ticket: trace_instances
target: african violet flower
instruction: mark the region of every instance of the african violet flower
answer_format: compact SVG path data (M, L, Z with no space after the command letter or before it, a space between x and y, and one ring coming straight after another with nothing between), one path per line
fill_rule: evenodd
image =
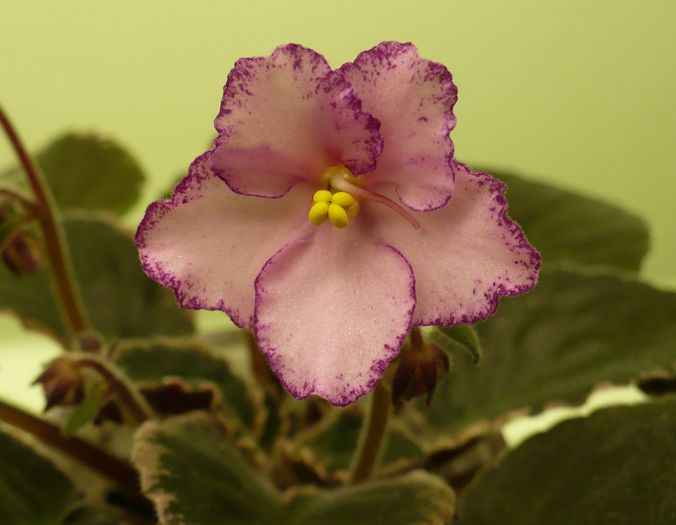
M494 313L499 296L520 294L535 286L540 260L517 225L507 217L503 184L482 173L475 173L454 160L449 133L455 125L454 107L458 92L446 67L421 58L412 44L385 42L359 55L355 61L333 71L321 54L297 45L280 46L268 57L239 59L229 76L215 125L218 132L213 148L197 158L169 201L151 203L135 237L145 271L158 282L173 289L181 307L225 311L239 327L251 328L273 371L292 395L300 399L316 393L337 405L347 405L374 388L413 326L473 323Z

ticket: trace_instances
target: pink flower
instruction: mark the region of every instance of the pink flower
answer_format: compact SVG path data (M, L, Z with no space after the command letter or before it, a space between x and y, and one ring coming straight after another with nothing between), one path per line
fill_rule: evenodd
M350 404L374 387L413 326L473 323L493 314L499 297L524 293L535 285L541 260L516 224L507 217L503 184L482 173L474 173L453 159L453 145L448 134L456 124L452 109L458 93L445 66L420 58L414 45L384 42L334 71L320 54L297 45L280 46L270 57L239 59L229 76L215 126L219 133L213 148L196 159L170 200L151 203L135 237L144 269L151 278L174 289L179 304L186 308L225 311L239 327L252 328L257 341L277 376L292 395L301 399L316 393L337 405Z

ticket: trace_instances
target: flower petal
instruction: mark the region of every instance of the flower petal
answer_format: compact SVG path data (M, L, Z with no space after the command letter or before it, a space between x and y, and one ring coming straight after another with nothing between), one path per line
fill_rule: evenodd
M363 108L380 119L384 145L376 173L368 175L369 184L393 183L401 201L414 210L429 211L444 205L450 199L453 189L453 173L450 166L454 149L449 134L456 122L453 107L457 99L457 90L450 73L443 65L421 58L412 43L384 42L368 51L362 52L353 63L344 64L340 69L362 101Z
M256 299L254 330L259 346L265 354L271 367L285 387L295 398L302 399L314 394L320 395L335 405L345 406L371 390L380 379L386 367L398 354L402 342L408 333L415 304L415 290L414 277L409 264L399 252L390 246L374 244L368 233L352 225L342 231L327 225L316 230L314 234L286 246L266 264L256 281Z
M171 200L154 202L149 206L136 234L136 242L145 272L160 284L174 289L179 304L185 308L225 311L239 327L250 327L254 308L254 280L266 261L286 242L308 226L306 214L311 198L310 190L302 187L295 189L282 199L274 200L243 196L233 193L209 168L211 151L194 160L188 175L176 188Z
M322 55L298 45L290 44L276 48L270 57L239 59L227 80L219 114L214 123L220 135L216 140L217 149L213 159L213 169L235 192L249 195L279 197L300 180L318 177L324 169L335 164L344 164L356 174L374 170L376 158L382 150L382 139L379 133L379 121L361 110L361 103L342 74L332 71Z
M484 173L474 173L457 162L455 195L446 206L433 212L415 214L422 226L422 230L414 230L409 224L382 207L374 206L362 208L365 221L373 224L375 234L380 238L395 245L410 262L415 272L417 303L414 319L414 325L452 325L477 322L492 315L497 307L499 297L522 294L536 285L540 264L540 256L528 242L519 226L506 215L505 185Z

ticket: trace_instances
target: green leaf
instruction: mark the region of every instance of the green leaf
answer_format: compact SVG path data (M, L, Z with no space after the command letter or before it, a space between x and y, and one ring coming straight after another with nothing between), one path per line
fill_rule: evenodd
M60 136L35 155L37 161L50 188L58 207L62 209L71 209L106 210L120 215L128 210L137 200L146 177L136 159L115 141L90 133L67 133ZM24 186L23 175L17 166L5 172L2 176L20 186Z
M440 479L425 472L415 471L400 477L376 481L357 486L347 487L331 491L308 490L298 492L292 503L291 518L283 522L292 525L442 525L452 523L454 508L454 495L450 488Z
M141 474L142 488L155 504L162 525L248 525L254 523L261 525L328 525L349 523L353 525L439 525L450 522L453 511L454 496L451 490L438 478L426 473L416 472L398 478L329 491L309 490L291 491L284 496L248 462L243 459L236 447L216 424L202 415L193 414L145 424L136 435L132 459Z
M676 522L676 403L657 403L627 407L615 407L599 411L586 418L570 420L528 440L492 468L486 471L467 492L460 509L461 523L469 525L517 524L580 525L633 525L637 524L668 525Z
M48 459L10 434L0 431L0 522L4 525L53 525L62 521L65 517L81 501L81 495L68 477L64 474Z
M487 171L508 184L509 214L522 226L529 240L542 253L544 268L553 263L570 262L586 265L610 265L636 272L649 249L649 230L644 220L614 205L553 186L524 179L509 173L488 169Z
M191 340L174 340L166 338L128 341L121 345L116 356L116 364L133 380L139 382L156 382L165 377L179 377L194 385L199 385L207 381L216 385L221 392L223 408L228 415L240 428L255 431L259 430L262 422L260 416L261 398L249 386L246 382L233 372L228 362L214 355L205 344Z
M129 516L111 508L106 508L102 509L91 507L87 507L78 509L74 512L65 520L64 525L132 525L138 522L134 520L130 521Z
M676 294L659 290L643 283L607 274L583 274L565 270L543 272L540 284L528 295L503 302L496 317L477 325L484 345L489 350L481 364L477 367L467 360L457 359L449 375L439 386L427 413L428 419L438 432L447 434L473 422L494 418L516 410L527 409L537 410L550 401L575 403L584 400L593 387L604 382L624 383L637 378L644 372L665 368L671 370L676 358Z
M136 249L130 236L121 230L110 221L100 217L88 215L74 215L66 218L64 225L73 260L74 269L80 285L81 292L94 328L105 337L140 337L158 334L176 335L190 333L194 330L190 313L179 308L172 293L156 284L146 277L140 266ZM0 266L0 308L15 313L28 327L40 329L63 341L67 340L68 334L52 291L46 268L37 274L25 275L17 280L4 266Z
M436 327L431 330L430 339L431 342L447 352L452 352L459 347L467 351L474 363L479 363L483 357L483 349L477 331L473 325L459 325L452 327Z

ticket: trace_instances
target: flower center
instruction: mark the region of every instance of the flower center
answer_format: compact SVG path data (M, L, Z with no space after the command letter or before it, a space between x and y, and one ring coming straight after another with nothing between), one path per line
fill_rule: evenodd
M329 219L336 228L345 228L349 223L351 217L355 217L359 212L359 199L368 199L386 205L410 222L415 229L421 229L420 225L414 217L400 205L383 195L361 187L360 182L345 166L340 165L330 167L322 173L321 178L323 188L315 192L313 196L313 204L308 214L309 221L317 226Z

